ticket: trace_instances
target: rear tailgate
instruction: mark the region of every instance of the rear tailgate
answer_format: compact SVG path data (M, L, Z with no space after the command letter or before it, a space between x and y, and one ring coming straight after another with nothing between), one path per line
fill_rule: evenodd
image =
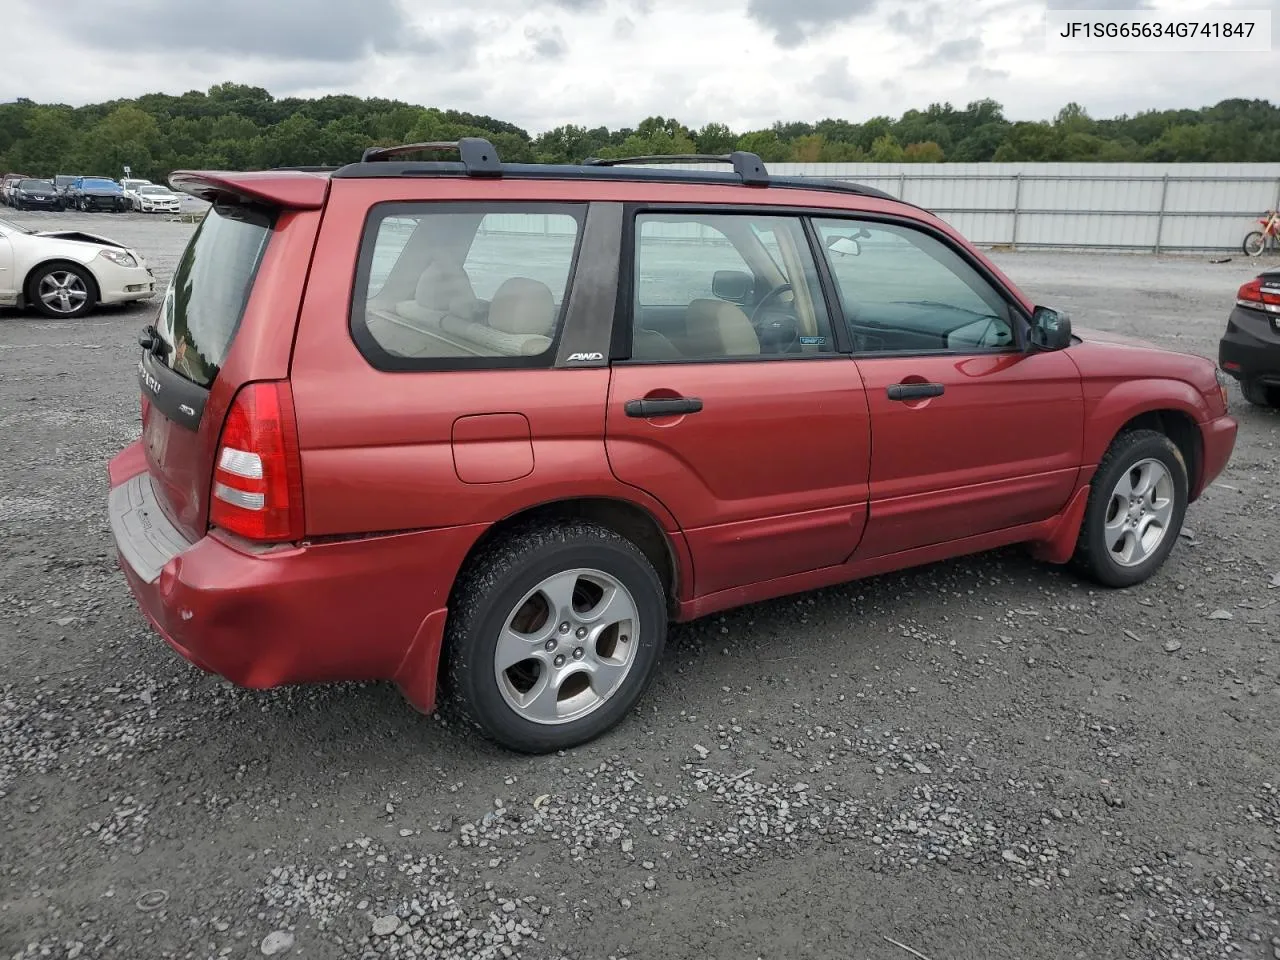
M207 530L214 457L227 410L240 387L251 381L287 379L293 336L321 214L318 203L310 209L292 209L263 196L235 192L225 182L244 175L228 174L225 179L211 182L206 177L174 184L215 203L192 237L177 266L154 325L143 337L144 349L137 368L142 400L142 443L157 502L172 523L191 541L202 537Z

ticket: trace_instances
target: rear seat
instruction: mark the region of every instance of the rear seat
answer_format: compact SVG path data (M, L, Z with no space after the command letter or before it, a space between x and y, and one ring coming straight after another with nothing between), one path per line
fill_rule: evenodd
M397 315L420 329L428 331L441 329L444 318L451 315L466 320L474 320L483 317L486 305L476 297L469 277L460 264L442 259L431 262L421 273L415 292L415 299L398 302L394 309Z

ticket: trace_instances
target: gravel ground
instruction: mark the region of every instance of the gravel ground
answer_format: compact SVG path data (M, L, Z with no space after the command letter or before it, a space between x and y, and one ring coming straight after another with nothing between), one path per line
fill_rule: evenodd
M223 957L844 958L941 958L1280 958L1280 556L1279 417L1233 402L1242 431L1231 468L1190 512L1177 551L1155 580L1126 592L1102 592L1012 550L772 602L675 628L657 681L639 713L603 740L565 755L531 759L500 752L439 718L420 718L386 684L342 685L260 692L238 690L181 662L145 626L116 567L105 516L104 460L137 435L136 336L152 306L105 311L75 323L0 313L0 957L209 958ZM1039 300L1069 309L1077 321L1213 356L1234 290L1257 265L1195 258L1005 253L996 257ZM84 226L137 245L166 280L191 226L133 216L6 214L16 220Z

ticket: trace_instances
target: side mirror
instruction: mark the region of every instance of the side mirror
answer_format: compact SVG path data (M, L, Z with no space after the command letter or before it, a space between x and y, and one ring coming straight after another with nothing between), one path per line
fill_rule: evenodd
M828 239L826 246L831 252L844 256L858 256L860 253L860 246L857 240L851 237L843 236L838 236Z
M1030 350L1035 351L1056 351L1070 346L1072 341L1071 322L1068 314L1042 306L1036 306L1030 322Z
M746 302L754 287L754 278L748 273L730 270L721 270L714 272L712 280L712 292L717 298L728 301L742 303Z

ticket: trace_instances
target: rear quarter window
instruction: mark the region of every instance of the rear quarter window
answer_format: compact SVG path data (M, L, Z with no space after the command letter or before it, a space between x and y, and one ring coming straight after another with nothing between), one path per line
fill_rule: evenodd
M367 218L352 298L351 334L367 360L378 369L404 369L547 366L552 363L571 284L586 207L580 204L465 204L420 202L376 205Z

